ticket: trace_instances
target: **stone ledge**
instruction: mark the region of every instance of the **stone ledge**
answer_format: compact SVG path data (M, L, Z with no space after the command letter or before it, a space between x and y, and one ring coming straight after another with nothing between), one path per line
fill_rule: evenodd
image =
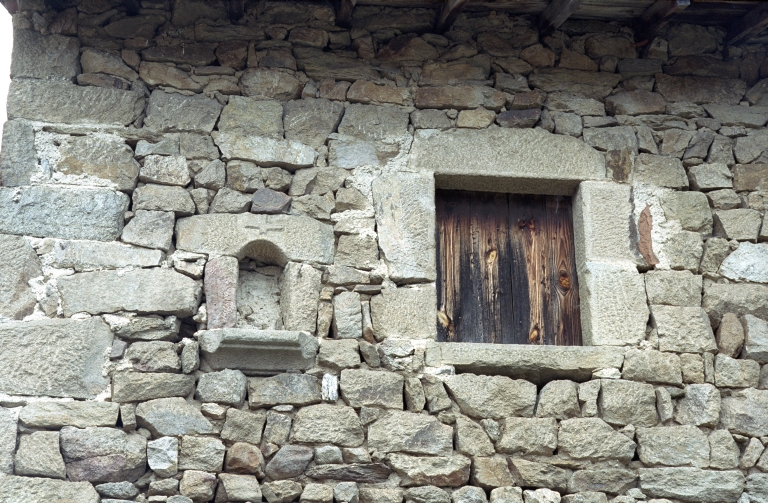
M459 373L470 372L480 374L501 375L528 380L537 384L557 379L569 379L577 381L585 381L591 379L593 371L608 368L622 368L626 348L613 347L539 346L462 343L433 343L427 346L426 357L426 364L430 366L453 365Z
M577 139L563 135L554 135L542 129L508 129L498 128L482 130L456 130L443 132L434 130L416 130L409 160L409 168L421 171L431 171L435 173L436 187L446 189L475 190L502 192L572 195L582 180L603 180L605 176L605 161L603 155Z
M180 219L176 223L176 245L178 249L215 256L226 255L235 256L241 259L247 256L283 266L289 261L329 264L333 262L334 240L333 227L304 216L248 214L221 214L198 215Z
M231 328L227 329L209 330L198 332L202 359L212 370L237 369L248 375L273 375L289 371L307 370L313 366L319 345L314 337L305 332L270 330L259 330Z

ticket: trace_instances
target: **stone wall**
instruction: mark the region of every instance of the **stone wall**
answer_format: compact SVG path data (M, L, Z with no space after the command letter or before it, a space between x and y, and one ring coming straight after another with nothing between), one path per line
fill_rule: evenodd
M138 16L126 16L122 1L87 0L57 14L34 0L16 14L11 88L0 163L0 317L0 502L239 502L369 503L708 502L768 502L768 224L768 47L723 47L721 29L673 24L638 53L630 29L619 24L570 20L551 36L540 36L531 19L490 12L464 13L445 36L430 33L434 10L356 7L351 30L335 26L333 9L320 3L259 2L233 25L223 2L146 1ZM572 195L585 348L435 343L435 187Z

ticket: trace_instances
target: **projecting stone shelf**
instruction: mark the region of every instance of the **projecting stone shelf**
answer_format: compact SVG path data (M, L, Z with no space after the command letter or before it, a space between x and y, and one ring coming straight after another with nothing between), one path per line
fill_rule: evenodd
M430 366L453 365L458 372L468 372L480 374L501 375L528 380L535 383L541 383L556 379L569 379L577 381L585 381L590 379L593 371L608 368L622 368L626 348L605 346L559 346L515 345L462 343L432 343L426 349L426 364Z
M313 366L319 345L316 339L306 332L288 331L276 331L228 328L226 329L208 330L199 332L200 349L203 360L212 370L237 369L248 375L272 375L288 371L306 370Z

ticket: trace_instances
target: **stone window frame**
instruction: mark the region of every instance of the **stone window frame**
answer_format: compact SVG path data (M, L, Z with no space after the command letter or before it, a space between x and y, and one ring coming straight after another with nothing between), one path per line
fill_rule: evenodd
M649 314L643 277L638 269L641 259L638 253L632 216L631 186L607 180L604 155L577 139L549 133L542 129L496 129L485 130L417 131L406 171L399 176L421 178L422 189L434 200L436 188L572 196L574 240L581 309L582 333L582 348L605 346L638 346L645 338ZM477 343L430 342L426 345L433 350L428 365L446 364L459 365L451 358L435 358L440 346L460 345L485 346ZM434 239L436 219L433 203L426 218L432 222L432 233L423 233L421 248L436 251ZM415 308L437 314L436 291L433 287L433 296ZM432 260L428 277L436 278L436 260ZM427 340L437 341L436 321ZM498 351L505 345L490 345Z

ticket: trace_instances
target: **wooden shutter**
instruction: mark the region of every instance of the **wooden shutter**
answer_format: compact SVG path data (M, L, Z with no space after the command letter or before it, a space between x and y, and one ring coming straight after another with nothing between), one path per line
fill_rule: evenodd
M438 337L439 341L536 344L581 345L581 334L578 289L574 255L571 198L562 196L547 196L438 190L436 194L438 273Z

